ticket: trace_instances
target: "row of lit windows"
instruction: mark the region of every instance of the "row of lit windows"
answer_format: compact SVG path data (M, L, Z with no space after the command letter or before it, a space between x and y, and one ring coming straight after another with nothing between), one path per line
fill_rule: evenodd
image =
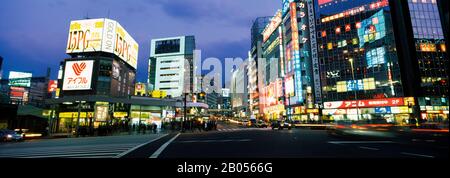
M177 70L181 68L179 67L164 67L160 68L160 70Z
M176 73L173 73L175 74L160 74L161 77L173 76L177 76L180 74Z

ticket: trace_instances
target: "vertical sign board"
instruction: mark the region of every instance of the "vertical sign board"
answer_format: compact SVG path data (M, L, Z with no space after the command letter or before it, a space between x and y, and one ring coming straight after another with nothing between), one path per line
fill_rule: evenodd
M316 36L314 7L313 0L307 0L308 12L310 35L311 52L313 67L314 87L315 98L315 102L320 105L322 102L320 77L319 68L318 56L317 47L317 43Z
M303 95L301 70L300 53L299 46L298 31L296 2L291 2L293 3L290 3L291 26L292 40L293 55L294 63L294 69L295 73L294 76L295 94L298 99L299 102L303 102Z

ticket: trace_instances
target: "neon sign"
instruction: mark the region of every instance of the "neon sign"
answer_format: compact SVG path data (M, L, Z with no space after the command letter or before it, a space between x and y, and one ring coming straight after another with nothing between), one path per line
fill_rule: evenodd
M263 42L267 41L271 35L277 28L281 23L282 21L281 16L281 12L279 9L273 18L272 18L270 22L266 27L262 33L263 35Z
M298 102L303 102L304 98L303 97L302 88L303 83L302 85L301 65L300 59L299 44L298 30L297 19L297 14L296 3L294 2L290 4L291 26L292 36L292 43L293 53L295 77L294 76L295 89L295 93L298 98Z

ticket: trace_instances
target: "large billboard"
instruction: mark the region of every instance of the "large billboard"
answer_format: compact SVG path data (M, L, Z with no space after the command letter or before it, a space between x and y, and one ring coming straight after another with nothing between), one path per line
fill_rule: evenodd
M30 87L31 83L32 73L22 72L10 71L9 76L9 86L24 87Z
M135 69L137 68L137 61L139 45L118 22L108 19L102 18L100 19L91 19L71 21L66 50L67 55L68 54L90 52L102 52L113 53L130 65Z
M82 61L67 61L65 66L63 84L63 90L89 90L91 89L92 77L94 61L92 60L86 60Z

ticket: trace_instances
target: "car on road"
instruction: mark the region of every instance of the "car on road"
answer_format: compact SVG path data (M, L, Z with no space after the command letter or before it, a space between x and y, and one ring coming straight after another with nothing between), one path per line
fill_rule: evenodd
M259 120L256 124L255 126L258 128L267 128L268 126L269 125L265 122L261 120Z
M293 126L296 127L300 127L302 123L298 120L296 120L293 122Z
M12 130L8 130L4 129L6 130L0 130L0 141L4 142L11 141L23 141L24 137L22 136L25 134L18 133Z
M290 122L286 121L275 121L271 123L272 130L273 130L277 128L277 129L282 130L285 128L289 129L288 130L292 129L292 124Z
M389 123L384 119L372 119L368 120L361 120L357 121L347 120L342 120L336 121L334 125L328 129L328 133L333 136L352 136L380 138L382 137L387 138L392 138L396 136L395 128L393 124Z

